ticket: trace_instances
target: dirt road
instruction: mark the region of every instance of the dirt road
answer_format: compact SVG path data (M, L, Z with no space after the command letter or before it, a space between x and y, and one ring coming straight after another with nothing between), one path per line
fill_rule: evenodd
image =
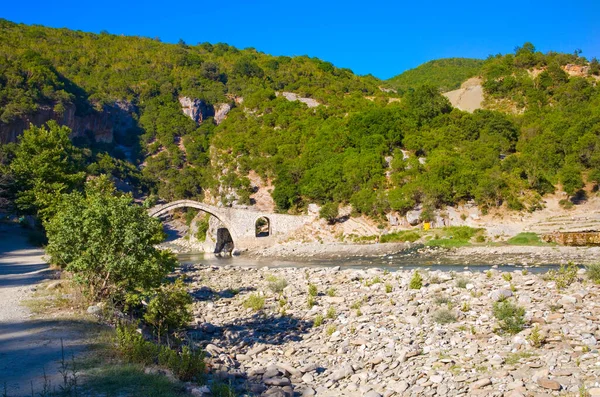
M34 319L28 309L23 305L23 301L29 298L42 281L50 277L52 273L43 258L44 253L42 249L33 247L28 243L26 235L20 227L10 224L0 224L0 392L6 386L8 397L32 396L32 387L36 394L46 385L52 390L60 386L61 380L58 361L61 357L61 337L64 341L65 349L68 358L85 348L78 322L55 319ZM44 381L44 373L48 375Z

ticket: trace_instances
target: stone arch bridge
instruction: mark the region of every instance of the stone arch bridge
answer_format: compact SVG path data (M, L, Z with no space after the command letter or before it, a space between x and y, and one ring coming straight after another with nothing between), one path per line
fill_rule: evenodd
M207 213L217 218L227 229L232 238L235 249L241 251L271 246L280 240L314 219L312 216L279 214L252 210L226 207L218 207L191 200L180 200L163 204L153 207L148 210L149 215L156 217L160 217L177 208L194 208ZM266 218L269 228L267 237L256 237L256 222L262 218Z

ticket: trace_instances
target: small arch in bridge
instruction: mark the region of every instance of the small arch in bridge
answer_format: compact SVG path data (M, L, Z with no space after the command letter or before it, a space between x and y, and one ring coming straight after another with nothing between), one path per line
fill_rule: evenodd
M263 216L263 217L258 218L255 223L255 236L258 237L266 237L270 236L271 232L271 227L269 218Z

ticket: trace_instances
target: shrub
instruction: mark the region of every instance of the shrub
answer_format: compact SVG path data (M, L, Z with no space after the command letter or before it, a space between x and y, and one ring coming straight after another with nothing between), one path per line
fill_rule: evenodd
M386 293L391 293L393 289L392 285L390 283L386 283L385 285L385 289Z
M537 348L541 347L545 340L544 336L541 333L538 325L536 323L536 326L532 329L531 333L527 339L531 342L532 346Z
M440 310L436 310L433 314L433 319L436 323L441 324L446 324L456 322L456 317L450 310L444 309L438 309Z
M85 195L77 192L64 196L54 216L45 225L49 241L47 250L52 262L73 272L77 281L87 286L92 298L118 298L128 292L158 287L168 273L173 270L177 262L175 257L171 252L158 250L155 246L163 240L162 226L159 220L150 217L142 206L133 205L133 197L126 195L118 195L111 181L104 176L89 181L86 185Z
M150 365L154 363L159 351L158 346L145 340L141 333L138 332L136 326L132 324L119 324L116 329L116 337L117 347L120 353L122 354L126 361L138 363L145 365Z
M282 294L285 288L288 284L287 280L272 275L268 275L270 276L267 276L268 288L275 294Z
M504 273L503 272L502 277L505 281L510 282L512 281L512 275L509 273Z
M316 285L315 285L311 283L308 287L308 292L309 296L314 297L315 297L318 295L318 291Z
M366 280L365 282L365 286L369 287L375 284L381 283L382 281L380 277L379 276L375 276L374 278L370 280Z
M546 275L547 279L554 281L556 285L557 289L563 289L567 287L577 280L577 274L579 267L572 262L569 262L566 266L562 264L558 270L552 270L548 271Z
M336 326L332 324L333 325L329 325L326 330L327 335L330 336L336 331Z
M336 311L334 307L329 307L327 313L326 317L329 319L334 319L336 316Z
M161 346L145 340L141 334L137 332L137 327L132 324L124 324L122 323L117 326L116 335L117 347L119 351L128 362L138 363L146 366L156 364L170 369L177 378L183 381L201 381L205 370L204 355L202 351L185 346L179 352L167 346Z
M321 314L317 314L313 323L314 328L315 327L318 327L322 325L324 319L322 315Z
M180 353L177 352L165 346L161 346L158 358L159 365L164 366L172 370L174 375L180 380L185 381L199 380L202 376L205 369L204 356L203 352L197 349L193 350L188 346L183 346Z
M503 301L495 302L493 306L493 314L499 321L500 328L506 332L513 334L517 334L522 330L525 323L524 317L525 313L525 309L506 300Z
M322 206L319 212L319 217L324 219L330 224L334 224L338 216L338 204L334 202L328 202Z
M600 283L600 264L592 264L586 266L586 274L589 279L596 283Z
M415 271L410 281L409 286L410 289L421 289L423 285L423 281L422 277L419 272L420 271Z
M467 302L463 302L460 310L463 312L468 312L470 309L470 304Z
M336 295L336 289L332 287L330 287L327 291L327 295L331 297L335 297Z
M161 335L175 331L184 327L192 320L192 314L191 309L192 299L186 290L183 280L180 278L173 283L167 284L160 287L155 295L148 304L144 318L147 323L153 326L160 340Z
M468 280L462 277L456 280L456 286L459 288L466 288L467 283L468 285Z
M307 306L309 309L313 307L315 304L315 300L313 296L311 295L309 295L307 299Z
M265 303L265 299L264 296L262 296L256 293L252 293L246 299L243 303L244 308L250 308L254 310L254 311L258 311L264 308Z
M451 300L448 296L444 295L439 295L435 297L434 302L438 305L447 304L451 302Z

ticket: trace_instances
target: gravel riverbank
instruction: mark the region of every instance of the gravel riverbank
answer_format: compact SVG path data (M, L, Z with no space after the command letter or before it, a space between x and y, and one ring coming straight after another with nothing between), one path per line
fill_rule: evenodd
M600 359L597 342L600 337L600 287L586 280L581 269L577 280L562 290L541 275L518 271L500 274L497 270L456 274L438 271L422 272L423 288L410 290L409 283L414 271L385 272L375 268L364 270L332 268L249 268L190 265L183 270L189 278L191 291L195 298L194 308L196 327L191 333L206 349L213 376L230 379L233 386L252 395L279 396L408 396L423 395L452 396L511 396L578 395L582 389L593 396L600 395ZM493 313L493 303L502 298L524 308L525 328L514 336L502 331ZM264 297L264 307L256 311L244 305L253 293L258 302ZM315 304L309 308L309 283L319 292L313 299ZM542 339L538 346L532 332Z

